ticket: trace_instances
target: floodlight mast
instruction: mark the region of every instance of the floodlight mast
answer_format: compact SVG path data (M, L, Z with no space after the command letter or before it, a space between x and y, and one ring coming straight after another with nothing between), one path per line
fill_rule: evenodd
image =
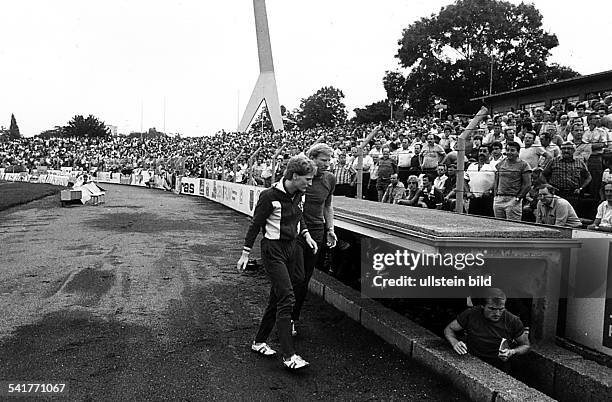
M271 46L266 9L265 0L253 0L260 72L259 76L244 113L238 127L238 132L246 132L250 125L262 102L265 102L273 127L274 131L284 130L284 126L281 113L276 82L275 78Z

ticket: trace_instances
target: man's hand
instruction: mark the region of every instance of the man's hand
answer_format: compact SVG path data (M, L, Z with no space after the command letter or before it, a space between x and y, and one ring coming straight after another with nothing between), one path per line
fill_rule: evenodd
M506 349L498 351L498 355L499 359L505 362L506 361L515 354L515 353L514 349Z
M332 248L336 246L337 241L337 237L333 230L331 230L327 232L326 239L326 243L327 247Z
M318 248L317 244L312 238L310 234L310 233L307 232L305 235L305 240L307 245L313 250L313 254L316 254L318 250Z
M239 272L243 272L245 269L248 263L249 259L249 253L245 251L242 251L242 254L238 262L237 263L237 269Z
M453 349L460 355L463 355L467 353L467 347L464 342L460 341L458 341L453 345Z

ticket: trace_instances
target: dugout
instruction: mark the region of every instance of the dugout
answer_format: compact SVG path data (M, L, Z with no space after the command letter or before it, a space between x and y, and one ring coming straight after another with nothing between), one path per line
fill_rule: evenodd
M538 107L547 109L553 106L562 105L569 103L576 103L593 99L602 99L612 94L612 69L603 72L541 84L470 99L473 102L488 108L491 114L498 114L513 111L526 110L530 111Z

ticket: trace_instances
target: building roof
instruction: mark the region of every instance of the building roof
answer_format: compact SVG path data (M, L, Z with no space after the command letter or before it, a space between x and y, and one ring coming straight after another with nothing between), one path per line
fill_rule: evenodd
M470 99L470 101L485 100L491 100L500 97L522 95L534 92L536 92L545 88L550 89L569 84L577 84L604 79L612 79L612 70L608 70L602 72L560 80L555 82L550 82L526 87L508 91L501 92L490 95L483 96Z

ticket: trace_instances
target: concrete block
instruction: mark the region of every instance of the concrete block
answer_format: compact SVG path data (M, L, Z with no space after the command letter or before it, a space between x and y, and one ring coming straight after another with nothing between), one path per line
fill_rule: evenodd
M553 401L553 399L474 357L469 355L459 356L452 350L444 340L439 339L435 341L429 341L415 342L413 350L413 358L437 373L443 376L452 382L454 386L463 392L472 400L481 401Z
M309 283L308 287L310 292L322 298L324 297L324 292L325 288L324 284L317 280L313 278Z
M612 369L598 364L592 361L581 359L573 359L571 360L559 361L555 366L554 397L563 402L566 401L608 401L612 400Z
M558 362L570 360L582 360L581 356L558 346L553 344L541 344L532 346L531 352L526 355L517 357L513 363L513 367L515 367L518 379L524 382L528 385L537 388L548 395L554 395L555 379L555 368Z
M377 308L365 308L361 310L361 322L362 326L371 331L391 345L399 349L409 357L412 355L413 341L409 336L403 333L394 325L395 321L384 318L387 316L391 316L396 313L381 306Z
M339 291L339 289L326 286L324 293L324 300L338 309L354 320L358 322L360 321L361 307L354 303L351 298L341 294L346 292Z

